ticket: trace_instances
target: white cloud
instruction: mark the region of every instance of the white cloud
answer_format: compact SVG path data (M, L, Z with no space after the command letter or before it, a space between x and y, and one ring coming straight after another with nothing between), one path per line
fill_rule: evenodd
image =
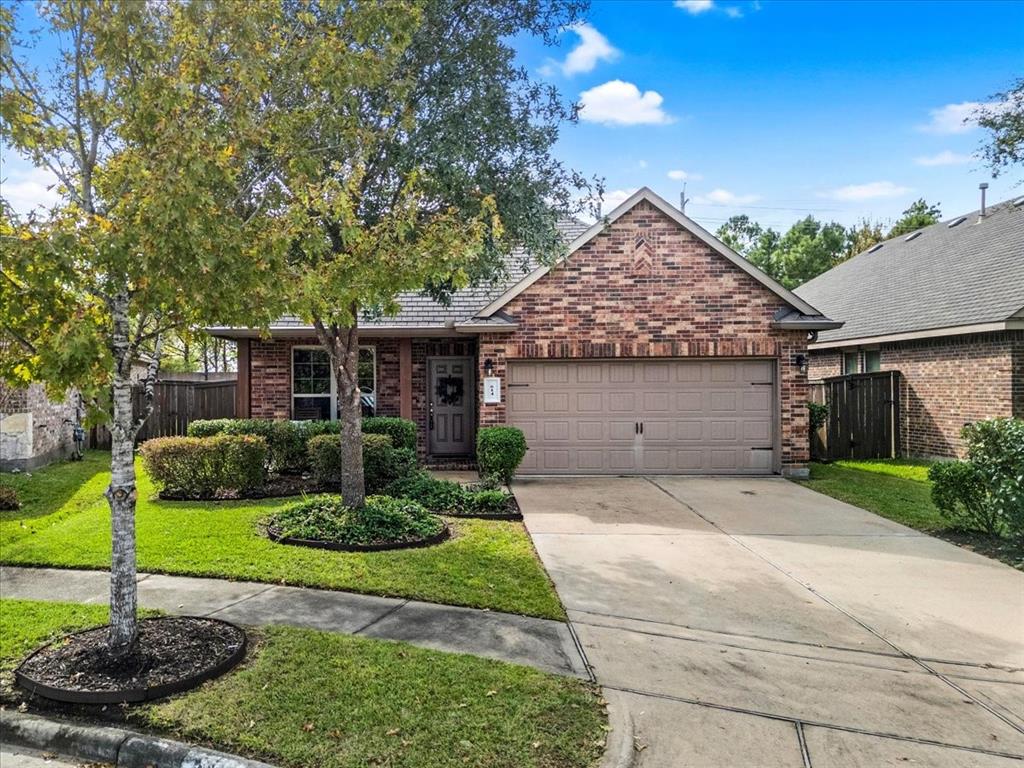
M860 201L878 198L897 197L913 191L909 188L897 185L889 181L877 181L856 185L849 185L832 190L820 196L843 201Z
M635 190L629 191L620 189L605 193L602 202L601 210L602 214L606 214L613 210L634 194Z
M724 9L727 16L734 19L742 18L743 16L742 10L739 7L731 6Z
M648 166L648 161L642 159L638 161L638 167L641 169L646 169Z
M641 92L636 85L616 79L582 92L579 97L581 107L579 115L582 120L596 123L626 125L653 124L666 124L673 120L660 108L664 98L655 91Z
M974 114L980 107L989 109L998 108L998 104L994 102L985 103L971 101L945 105L929 111L929 122L919 126L919 130L925 132L946 135L967 133L977 126Z
M917 157L914 162L918 165L927 167L960 165L965 164L971 161L971 155L955 153L949 150L944 150L934 155Z
M56 189L57 180L49 170L35 167L27 167L23 169L7 169L7 174L2 183L2 196L16 213L24 215L39 208L50 208L59 201L60 197Z
M716 188L706 195L696 197L691 201L695 204L732 205L743 205L752 203L759 200L760 196L756 194L736 194L728 190L720 188Z
M591 72L600 61L612 62L620 56L620 51L610 44L606 37L595 28L587 23L580 23L569 28L580 38L580 42L570 51L565 60L560 66L563 75L570 76L580 73Z
M691 173L684 170L671 170L667 172L667 177L672 180L679 181L697 181L703 178L700 174Z
M674 6L683 10L693 15L697 15L712 10L714 6L713 0L675 0Z

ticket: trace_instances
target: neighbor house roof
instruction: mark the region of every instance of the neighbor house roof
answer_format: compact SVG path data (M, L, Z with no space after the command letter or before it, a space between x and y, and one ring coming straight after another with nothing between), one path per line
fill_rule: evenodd
M832 317L845 321L842 328L821 332L814 348L821 348L1024 327L1024 198L991 206L981 219L978 210L880 243L797 288L795 293Z
M509 302L550 271L553 266L541 264L526 251L519 249L511 254L504 279L489 284L464 289L454 293L449 304L444 304L421 292L403 293L397 298L401 308L397 315L360 318L360 333L365 336L400 335L429 335L441 332L474 332L516 329L516 321L501 311ZM589 226L574 219L563 220L558 226L568 245L566 259L640 202L645 200L776 294L789 307L776 316L774 323L777 327L812 331L838 327L841 323L830 320L806 301L785 288L735 252L648 188L644 187L595 223ZM274 322L269 329L274 336L309 336L314 329L296 316L287 315ZM219 326L206 329L214 335L232 338L258 336L258 329Z

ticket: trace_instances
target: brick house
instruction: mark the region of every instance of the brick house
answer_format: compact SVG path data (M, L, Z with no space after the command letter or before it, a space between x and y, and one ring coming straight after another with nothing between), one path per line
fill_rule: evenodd
M822 331L810 348L809 377L814 380L851 373L892 370L901 372L900 442L904 456L951 457L963 454L960 432L965 423L996 417L1024 417L1024 197L951 219L878 244L796 289L798 295L832 317L845 321L842 328Z
M419 424L419 453L429 461L472 460L477 426L512 424L525 430L529 446L522 473L805 473L808 455L806 351L809 335L838 325L747 262L646 187L593 226L567 222L568 257L551 268L516 259L504 284L461 290L446 307L421 294L404 294L398 315L361 322L360 380L364 412L407 417ZM337 404L330 370L309 326L288 316L271 326L268 339L252 329L217 327L211 333L238 341L238 415L260 418L333 418Z
M77 392L71 389L64 401L56 401L49 398L42 383L33 383L23 387L15 388L0 382L0 471L33 470L55 460L68 457L74 449L72 428L76 418Z

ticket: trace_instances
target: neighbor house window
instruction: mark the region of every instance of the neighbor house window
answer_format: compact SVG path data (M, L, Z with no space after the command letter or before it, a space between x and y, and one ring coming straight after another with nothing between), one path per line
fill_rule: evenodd
M321 419L330 420L334 411L335 393L330 362L327 352L319 348L301 347L292 347L292 418L298 420Z
M881 370L880 351L878 350L871 350L864 353L864 363L866 372L875 372Z
M859 372L858 367L858 352L848 352L843 355L843 369L844 374L854 374Z

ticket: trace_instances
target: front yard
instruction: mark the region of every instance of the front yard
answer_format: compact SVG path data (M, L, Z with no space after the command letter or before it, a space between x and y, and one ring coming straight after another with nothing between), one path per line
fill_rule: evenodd
M212 502L176 502L156 500L154 487L138 463L139 498L136 516L139 571L213 577L335 589L489 609L562 620L565 613L521 523L470 519L448 520L454 531L453 539L434 547L383 552L345 553L295 547L270 542L259 529L259 522L286 502L279 499ZM17 488L23 505L20 510L0 512L0 562L11 565L106 569L110 566L110 513L103 493L109 481L109 453L90 451L81 463L59 463L29 475L3 474L2 481Z
M235 671L196 690L168 700L122 711L130 723L170 736L260 758L283 766L339 768L374 765L431 768L455 764L501 768L585 768L601 755L605 734L604 707L595 688L575 679L553 676L525 667L474 657L420 649L406 644L284 627L250 630L249 659ZM106 607L0 599L0 698L13 705L20 697L10 689L10 671L27 652L61 633L105 622Z
M942 516L931 500L931 485L927 474L932 462L904 459L891 460L842 460L829 464L812 463L810 480L801 482L811 489L862 508L912 528L929 533L1017 568L1024 570L1024 547L1020 543L980 532L958 529Z

